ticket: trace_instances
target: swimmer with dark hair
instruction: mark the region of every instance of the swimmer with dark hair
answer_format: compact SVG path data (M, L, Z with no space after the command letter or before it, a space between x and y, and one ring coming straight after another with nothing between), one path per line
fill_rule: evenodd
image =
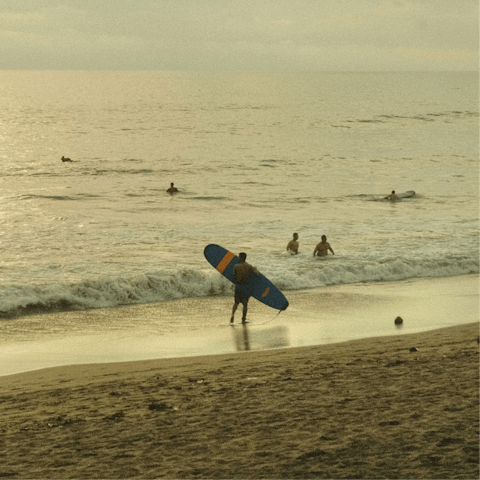
M173 194L178 192L178 190L175 186L174 188L174 184L172 181L170 188L166 190L167 192L168 193L173 195Z
M395 192L395 190L392 190L392 193L386 197L384 198L393 202L398 201L399 199Z

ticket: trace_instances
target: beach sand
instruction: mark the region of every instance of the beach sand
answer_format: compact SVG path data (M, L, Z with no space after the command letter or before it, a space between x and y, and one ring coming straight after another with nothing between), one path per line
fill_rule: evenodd
M0 478L342 478L475 479L479 477L479 365L478 322L425 332L365 339L315 346L147 361L65 366L0 377Z

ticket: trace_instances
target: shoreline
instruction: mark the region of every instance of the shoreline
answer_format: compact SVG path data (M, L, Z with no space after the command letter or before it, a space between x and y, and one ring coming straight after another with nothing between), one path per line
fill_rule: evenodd
M478 293L478 274L469 276L413 280L380 284L355 284L289 292L290 307L277 318L277 312L254 300L249 304L249 316L252 321L244 330L238 323L242 315L237 311L237 325L232 329L229 323L232 301L231 297L187 299L170 302L77 312L63 312L0 323L0 376L64 365L119 362L223 354L246 350L256 350L330 344L361 338L408 334L477 321L479 316ZM400 326L394 325L394 319L400 315L405 322Z
M478 322L414 334L364 339L325 345L206 356L58 367L1 377L2 407L0 414L2 478L444 478L479 478L479 455Z
M447 338L449 333L453 333L451 337L462 336L473 331L474 335L471 340L480 345L480 322L471 322L459 325L442 327L435 329L407 334L400 336L395 334L373 337L353 339L317 345L309 345L275 349L268 349L203 355L163 358L145 359L132 361L61 365L0 376L0 386L10 383L8 379L20 378L36 384L42 373L47 373L46 379L51 373L58 370L58 379L68 376L65 372L72 371L73 376L79 375L84 379L87 372L95 377L101 372L100 376L107 376L111 374L106 372L117 372L122 370L129 373L149 370L163 366L167 368L187 368L191 365L221 362L225 360L231 361L238 357L242 358L249 355L255 356L258 360L271 357L279 354L286 355L291 355L302 358L309 355L309 350L315 351L320 349L325 353L343 356L352 350L359 349L367 350L377 343L394 344L400 342L405 345L410 339L419 340L430 347L432 343L428 338Z

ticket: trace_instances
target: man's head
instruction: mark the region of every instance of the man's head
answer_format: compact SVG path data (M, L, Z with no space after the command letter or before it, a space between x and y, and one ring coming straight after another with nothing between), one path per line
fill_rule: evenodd
M395 192L396 191L392 190L392 194L395 194Z
M244 262L245 261L247 256L246 253L242 252L240 253L239 254L239 258L240 262Z
M174 187L174 183L172 181L171 185L172 189Z
M327 239L325 235L322 235L321 240L322 238L322 242L326 242Z
M294 233L293 235L293 239L296 240L298 240L298 233Z

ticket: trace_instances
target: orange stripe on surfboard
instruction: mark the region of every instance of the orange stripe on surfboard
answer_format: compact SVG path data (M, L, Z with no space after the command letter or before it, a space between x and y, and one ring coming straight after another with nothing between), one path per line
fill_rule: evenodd
M266 297L268 295L270 288L271 287L267 287L267 289L263 292L261 296L264 297Z
M215 268L221 273L225 272L224 271L230 263L231 261L235 256L232 252L228 251L227 252L222 259Z

